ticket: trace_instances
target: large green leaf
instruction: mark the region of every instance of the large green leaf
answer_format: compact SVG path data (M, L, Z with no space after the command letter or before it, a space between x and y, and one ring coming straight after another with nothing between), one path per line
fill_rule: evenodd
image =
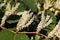
M12 33L7 30L1 30L0 33L0 40L13 40L13 36L14 37Z
M14 40L29 40L28 36L24 34L17 34L14 36Z
M0 0L0 2L4 2L4 0Z
M40 38L40 36L39 35L35 35L35 40L39 40Z
M39 0L37 1L41 4L43 4L45 0Z
M35 0L22 0L24 4L29 8L27 9L30 9L35 12L37 11L37 9L36 5Z
M0 40L29 40L28 36L25 34L20 34L12 35L14 34L7 30L1 30L0 33Z
M26 9L26 7L23 2L20 2L20 5L16 11L19 12L21 11L25 11Z
M26 10L26 7L23 2L19 2L20 4L15 12L18 12ZM14 6L16 6L16 2L12 1L14 2L11 2L11 7Z

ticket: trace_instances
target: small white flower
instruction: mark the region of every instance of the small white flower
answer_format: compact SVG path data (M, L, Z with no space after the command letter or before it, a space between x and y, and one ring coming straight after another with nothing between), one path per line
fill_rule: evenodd
M45 22L47 22L49 20L50 16L48 15L47 14Z
M6 4L7 0L5 0L3 1L5 2L0 4L0 9L2 7Z
M55 3L54 7L60 9L60 0L57 0Z
M55 16L58 15L59 11L57 9L55 12Z
M51 22L52 24L53 19L52 21L52 18L50 19L49 20L45 25L45 27L49 25Z
M32 35L31 38L31 40L33 40L34 39Z
M30 20L30 22L29 20L27 24L22 26L24 29L24 27L28 27L33 21L34 19L34 15Z
M49 9L51 11L55 11L55 9L53 7Z
M44 4L44 8L45 10L52 6L51 1L52 0L45 0Z
M6 3L1 3L0 6L0 8L4 6L5 4Z
M60 28L55 34L60 40Z

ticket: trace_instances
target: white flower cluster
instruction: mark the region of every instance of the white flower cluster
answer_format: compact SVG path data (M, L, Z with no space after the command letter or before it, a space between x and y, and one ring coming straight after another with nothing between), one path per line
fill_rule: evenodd
M14 14L15 15L20 15L18 16L22 15L22 16L19 21L17 25L17 28L16 28L18 31L24 28L24 27L28 27L33 21L34 19L33 12L30 13L31 10L27 11L20 12L16 13L14 13L17 9L20 4L21 3L16 3L15 7L14 4L11 9L11 5L9 1L6 6L6 10L1 22L1 25L4 25L6 20L9 16ZM32 16L33 16L33 17L32 18Z
M10 1L6 6L6 10L4 15L2 19L1 25L4 25L6 19L15 12L20 4L21 3L16 3L16 4L15 8L14 5L11 10L11 6Z
M0 4L0 9L2 7L6 4L7 0L5 0L3 1L5 2Z
M57 0L54 5L55 8L60 9L60 0ZM60 10L56 10L55 13L55 15L57 15L59 11Z
M52 2L51 0L45 0L45 3L44 3L44 10L49 9L50 11L55 11L55 16L58 14L59 10L54 9L54 7L58 9L60 9L60 0L57 0L56 2L54 2L54 4L51 3ZM44 12L42 13L42 15L41 15L41 20L40 23L38 24L38 27L37 27L37 32L41 31L41 29L45 28L46 26L48 26L49 24L52 23L53 20L52 20L52 17L50 18L50 16L48 15L46 17L44 16ZM57 25L56 26L48 35L48 38L52 38L52 37L57 36L58 38L60 38L60 19ZM41 12L39 12L38 14L41 14ZM54 7L51 7L51 6L54 6ZM50 10L49 7L51 7ZM45 19L45 18L47 18Z
M30 27L28 26L34 21L35 15L34 17L33 12L29 12L32 10L26 11L26 10L22 12L15 13L15 12L19 6L20 4L21 3L16 3L15 7L13 4L12 8L10 2L8 2L6 6L6 10L1 22L1 25L4 25L7 18L12 15L15 14L13 15L18 15L22 17L19 19L16 29L18 30L16 31L18 31L26 27ZM37 7L39 11L38 14L38 15L41 14L41 20L38 25L37 28L37 32L42 31L40 30L46 27L51 24L53 20L52 17L48 16L50 15L45 16L44 14L46 9L47 9L52 6L56 7L56 8L60 9L60 0L58 0L53 4L55 5L52 5L51 0L45 0L44 5L44 11L40 11L40 5L41 4L37 3ZM58 23L56 26L48 35L49 38L56 36L60 38L60 19ZM5 0L3 1L5 2L0 4L0 8L6 4L7 0ZM55 9L53 7L48 10L53 11L55 10ZM56 16L59 11L57 10L56 10L55 13Z
M55 3L54 7L60 9L60 0L57 0Z
M44 12L42 11L41 20L40 23L38 24L38 26L37 26L37 32L41 31L41 29L45 28L46 26L48 26L49 24L52 23L53 20L52 20L52 17L50 18L50 16L48 15L46 17L44 16ZM46 19L45 19L46 18Z
M59 39L60 37L60 29L58 29L58 30L55 34Z
M19 22L18 21L17 28L16 28L18 32L19 30L23 29L24 27L28 27L33 22L34 19L34 16L32 17L33 14L33 12L29 13L29 11L25 11L20 13L22 13L22 17L20 18ZM32 17L32 18L31 17Z
M52 6L51 1L52 0L45 0L44 4L44 8L45 10Z
M48 35L49 38L56 36L60 38L60 19L58 23L56 26Z
M57 13L60 11L53 8L56 7L54 8L60 9L60 0L58 0L55 2L53 4L51 0L45 0L44 5L44 10L49 9L49 6L50 8L51 7L50 9L50 11L54 11L55 10L55 15L59 14ZM53 7L52 7L51 6L55 6Z
M56 0L56 3L55 1L53 5L52 5L51 0L45 0L44 7L45 10L49 8L50 7L51 7L52 8L48 9L51 11L55 11L55 17L57 15L60 10L57 10L53 8L56 7L54 8L60 9L60 0ZM60 22L60 21L59 21L55 28L48 34L49 39L50 38L56 36L59 38L60 38L60 26L59 28L60 24L59 26ZM51 6L55 6L53 7L52 7Z

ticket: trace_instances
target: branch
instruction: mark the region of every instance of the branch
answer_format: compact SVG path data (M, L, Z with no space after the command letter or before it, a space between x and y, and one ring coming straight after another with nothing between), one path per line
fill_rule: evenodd
M10 30L4 27L0 24L0 28L7 30L13 33L16 33L12 30Z
M14 34L39 34L37 35L44 36L47 40L48 38L49 37L43 34L41 34L37 32L16 32L12 30L10 30L4 27L0 24L0 28L7 30L13 33Z

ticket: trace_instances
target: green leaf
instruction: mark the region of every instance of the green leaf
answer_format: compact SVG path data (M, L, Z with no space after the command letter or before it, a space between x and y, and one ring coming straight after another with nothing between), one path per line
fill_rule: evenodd
M14 40L29 40L28 36L24 34L17 34L14 36Z
M16 30L16 26L12 26L14 27L7 28L10 30Z
M48 10L45 14L46 15L50 15L50 17L52 17L54 25L56 22L56 17L53 12L52 12Z
M28 36L24 34L20 34L12 35L14 34L7 30L1 30L0 33L0 40L29 40Z
M18 20L9 20L7 21L9 24L18 22Z
M1 30L0 33L0 40L13 40L13 36L14 37L12 33L7 30Z
M27 10L26 9L26 7L23 2L20 2L20 4L16 11L18 12L23 11Z
M47 39L43 36L40 36L40 39L38 40L45 40Z
M35 40L39 40L40 38L40 36L39 35L35 35Z
M23 2L26 6L26 8L27 6L29 10L30 9L35 12L37 12L37 8L36 5L35 0L22 0Z
M4 0L0 0L0 2L4 2Z
M9 24L18 22L20 18L21 17L16 15L12 15L7 19L7 23L9 23Z

